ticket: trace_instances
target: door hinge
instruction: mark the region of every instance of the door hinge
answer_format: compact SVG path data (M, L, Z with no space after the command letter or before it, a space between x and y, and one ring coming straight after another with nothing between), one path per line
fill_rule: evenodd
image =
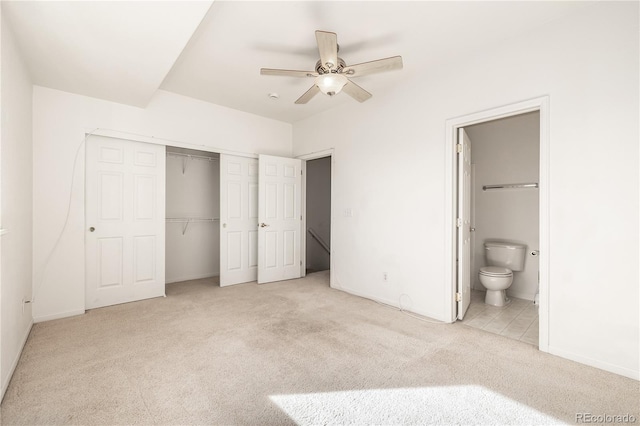
M456 221L456 225L457 227L461 227L463 222L462 223L462 218L457 218Z
M303 220L303 216L301 214L300 218L301 222Z
M458 292L457 294L456 292L456 302L460 302L462 299L462 294Z
M462 153L462 144L456 144L456 153Z
M302 266L302 261L300 261L300 266Z

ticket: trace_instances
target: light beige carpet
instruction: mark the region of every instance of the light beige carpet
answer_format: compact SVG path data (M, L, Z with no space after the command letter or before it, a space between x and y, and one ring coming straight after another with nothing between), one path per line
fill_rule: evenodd
M391 424L529 424L575 422L577 413L620 415L629 413L639 419L639 382L539 352L534 346L457 324L449 325L423 322L382 305L329 288L326 271L302 279L258 286L254 283L220 288L210 279L167 285L167 297L93 310L84 315L35 325L2 405L2 424L294 424Z

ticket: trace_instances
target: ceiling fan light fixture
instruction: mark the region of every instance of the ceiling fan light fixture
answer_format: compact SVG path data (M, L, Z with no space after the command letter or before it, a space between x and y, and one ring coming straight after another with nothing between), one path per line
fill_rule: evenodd
M339 93L348 82L348 78L343 75L338 73L328 73L320 75L316 78L315 83L318 87L322 93L332 96Z

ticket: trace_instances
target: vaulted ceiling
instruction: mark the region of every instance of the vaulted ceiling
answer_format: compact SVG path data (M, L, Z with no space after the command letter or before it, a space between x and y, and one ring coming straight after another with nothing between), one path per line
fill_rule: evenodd
M294 122L349 102L357 109L358 103L344 94L333 97L318 95L306 105L295 105L294 101L313 84L313 79L260 76L261 67L312 71L318 58L314 30L337 32L341 56L348 65L396 55L403 56L404 70L361 77L356 82L377 97L382 97L405 79L428 75L429 67L470 52L475 48L515 36L584 7L588 2L533 1L529 2L438 2L256 1L108 1L96 2L74 1L2 1L2 13L14 33L34 84L144 108L158 89L164 90L286 122ZM269 93L278 93L279 99L269 98Z

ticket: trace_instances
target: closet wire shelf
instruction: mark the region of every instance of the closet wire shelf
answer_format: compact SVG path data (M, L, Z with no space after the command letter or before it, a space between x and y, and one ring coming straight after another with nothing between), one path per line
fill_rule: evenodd
M187 167L187 161L195 159L204 160L210 162L216 162L220 159L216 157L211 157L191 154L187 154L175 152L166 152L167 156L180 157L182 158L182 174L184 175L186 171Z
M215 222L219 221L219 218L166 218L166 223L183 223L182 235L185 235L187 229L190 223L205 222Z
M505 184L489 185L485 185L482 187L483 191L501 189L506 189L529 188L537 188L539 187L538 183L522 183L518 184Z

